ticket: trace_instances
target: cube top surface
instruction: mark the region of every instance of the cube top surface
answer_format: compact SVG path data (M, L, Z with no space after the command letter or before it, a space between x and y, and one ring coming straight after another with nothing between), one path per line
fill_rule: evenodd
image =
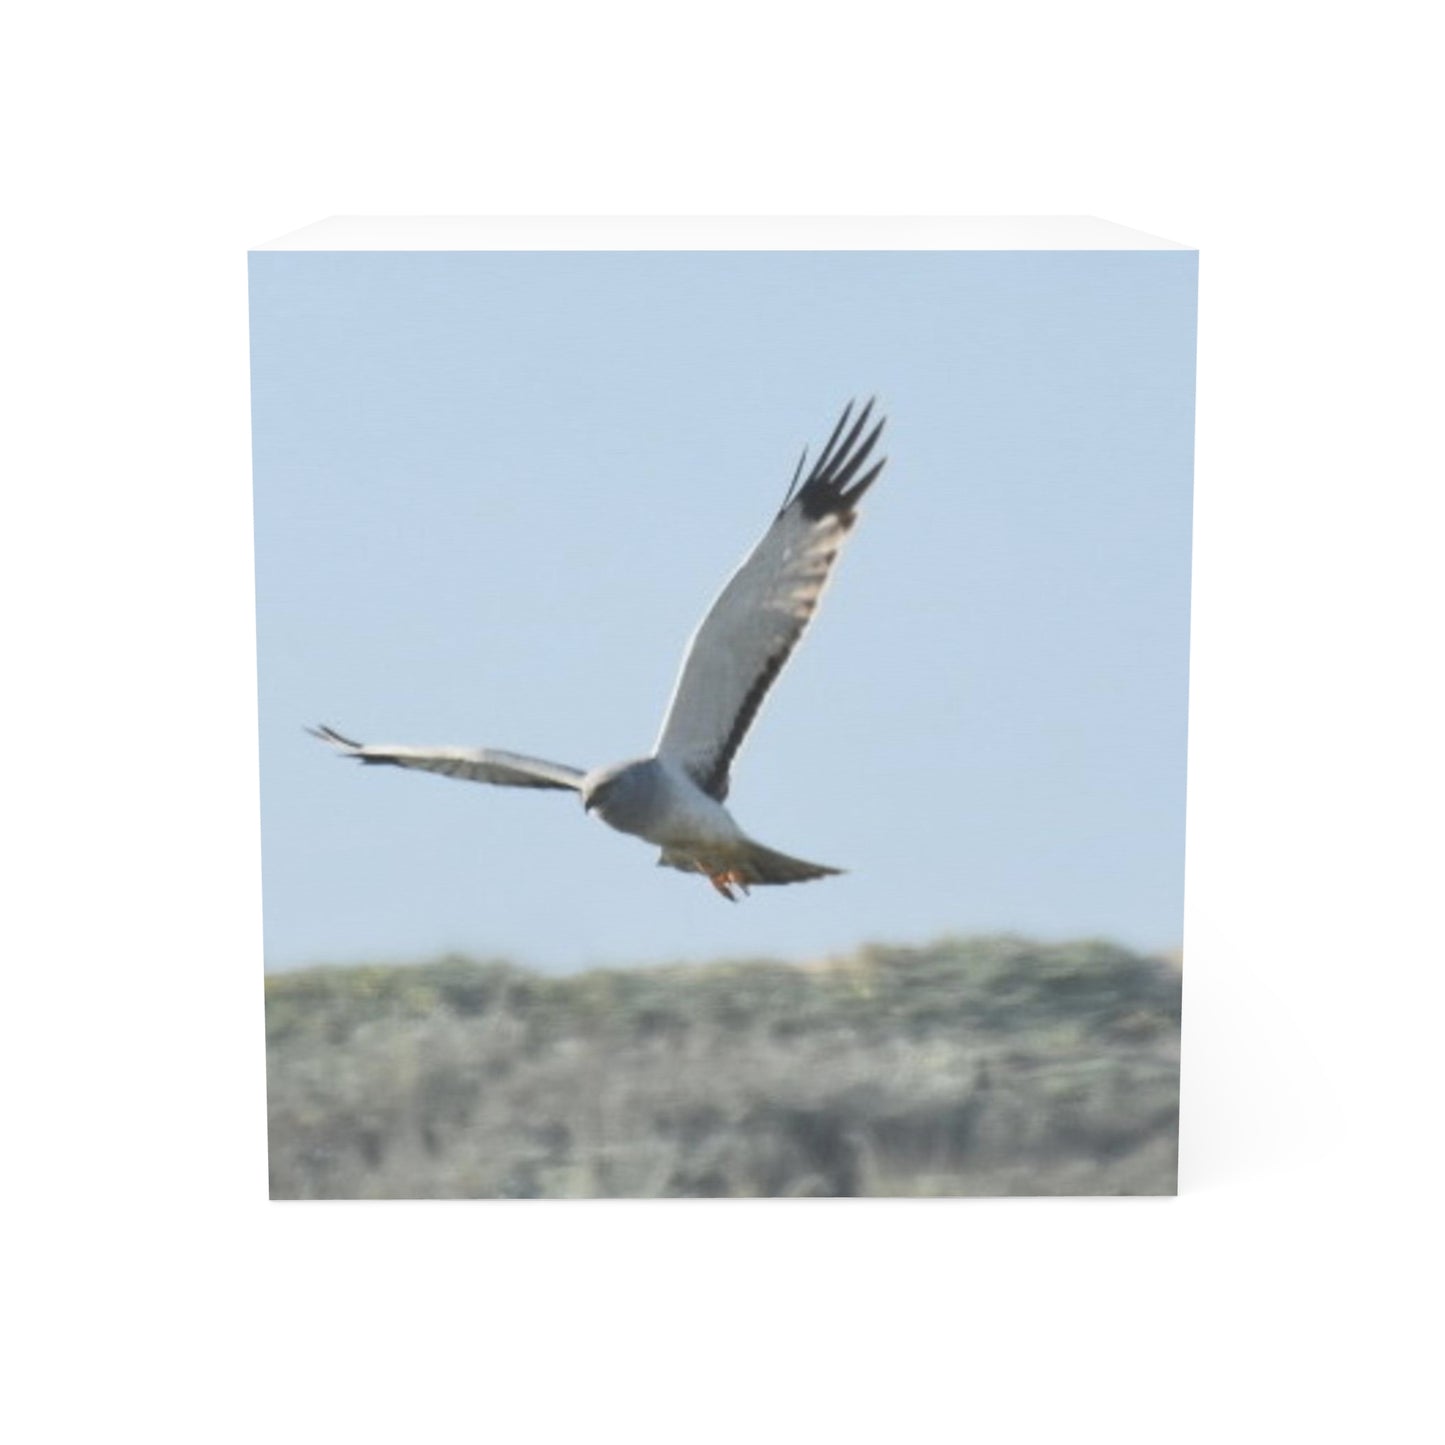
M1089 216L1039 217L363 217L334 216L253 248L257 251L372 251L817 250L822 251L1193 250L1187 246Z

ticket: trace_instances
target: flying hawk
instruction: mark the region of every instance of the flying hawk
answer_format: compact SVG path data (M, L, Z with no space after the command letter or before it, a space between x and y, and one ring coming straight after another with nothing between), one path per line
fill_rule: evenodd
M885 423L871 424L872 401L855 417L850 402L809 472L805 448L778 514L762 539L726 584L691 639L659 737L651 755L587 771L510 752L479 748L364 745L324 726L308 730L350 758L498 785L576 791L586 811L618 830L660 846L659 865L705 876L722 896L735 902L734 888L800 882L837 874L842 870L799 860L765 847L744 834L725 806L731 764L771 685L787 661L816 608L840 548L856 519L856 505L884 468L884 458L867 465Z

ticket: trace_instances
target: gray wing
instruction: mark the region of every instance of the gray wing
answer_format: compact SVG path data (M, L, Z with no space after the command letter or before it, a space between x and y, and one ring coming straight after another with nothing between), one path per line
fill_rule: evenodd
M885 423L880 419L870 432L871 400L849 427L853 406L847 406L821 455L799 487L807 453L801 458L782 508L764 537L722 590L691 640L655 750L657 755L681 763L702 788L721 802L727 795L731 763L765 697L813 615L840 548L856 519L856 504L884 467L883 458L864 470Z
M307 731L347 756L366 764L385 764L428 771L459 779L505 786L580 790L584 772L569 766L498 750L449 747L422 747L360 744L323 725Z

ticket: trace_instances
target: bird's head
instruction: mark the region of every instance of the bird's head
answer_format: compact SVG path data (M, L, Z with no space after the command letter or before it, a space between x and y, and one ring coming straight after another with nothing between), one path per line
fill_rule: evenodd
M607 767L595 769L588 773L583 780L580 790L581 801L585 811L589 813L602 808L609 796L616 792L619 780L625 771L626 765L612 765Z
M649 807L656 785L654 777L655 765L651 758L613 765L590 772L583 780L580 791L582 804L586 812L596 814L611 825L629 832Z

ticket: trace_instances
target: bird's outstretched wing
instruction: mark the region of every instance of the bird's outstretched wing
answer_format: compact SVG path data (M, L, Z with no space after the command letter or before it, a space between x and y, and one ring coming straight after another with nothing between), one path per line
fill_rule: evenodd
M884 467L883 458L864 470L885 423L881 419L869 430L873 401L854 420L852 403L846 408L821 455L804 479L805 450L781 509L769 530L723 589L691 639L656 747L657 755L680 763L706 792L721 802L727 795L730 765L766 694L794 648L816 608L839 549L856 518L856 504Z
M323 725L307 731L347 756L367 764L384 764L435 772L449 777L504 786L579 790L584 774L580 770L564 765L499 750L450 747L433 748L360 744Z

